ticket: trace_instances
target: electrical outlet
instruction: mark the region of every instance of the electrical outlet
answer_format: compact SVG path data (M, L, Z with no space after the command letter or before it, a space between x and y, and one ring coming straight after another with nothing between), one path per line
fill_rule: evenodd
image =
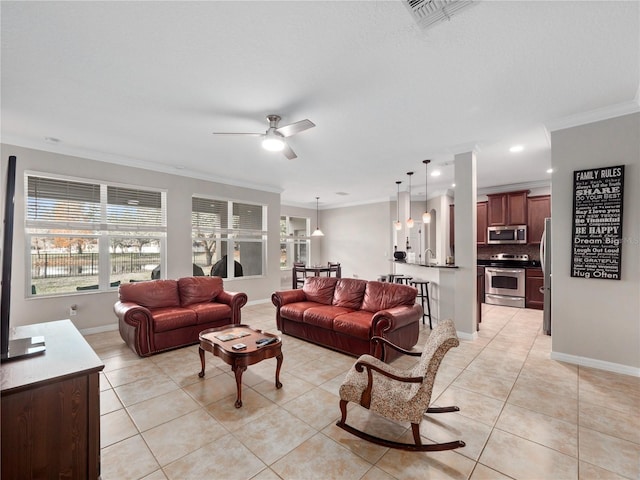
M72 305L69 310L69 315L72 316L76 316L77 314L77 305Z

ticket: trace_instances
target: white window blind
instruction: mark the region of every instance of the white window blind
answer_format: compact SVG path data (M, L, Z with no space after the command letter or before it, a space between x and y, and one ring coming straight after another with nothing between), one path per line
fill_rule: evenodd
M99 229L101 216L100 190L100 184L86 183L41 177L27 176L27 225L36 224L41 227L74 227L82 229L95 230Z
M164 192L151 191L111 186L107 186L107 229L112 230L161 231L166 230L166 212L164 208L165 203L163 200Z
M228 202L196 197L192 197L192 226L194 230L203 233L209 233L218 232L222 229L227 229L228 225Z

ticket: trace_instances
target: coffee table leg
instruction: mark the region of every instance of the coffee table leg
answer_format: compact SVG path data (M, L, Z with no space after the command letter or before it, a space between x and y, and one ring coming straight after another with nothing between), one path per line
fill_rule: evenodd
M199 353L201 364L201 371L197 374L200 378L204 377L205 373L205 351L201 348L199 348Z
M243 372L248 368L245 366L234 366L233 369L235 376L237 388L237 399L234 405L237 409L242 407L242 383L241 383Z
M282 353L276 357L277 361L277 366L276 370L275 383L277 389L281 388L282 384L279 380L279 376L281 368L283 361L283 357Z

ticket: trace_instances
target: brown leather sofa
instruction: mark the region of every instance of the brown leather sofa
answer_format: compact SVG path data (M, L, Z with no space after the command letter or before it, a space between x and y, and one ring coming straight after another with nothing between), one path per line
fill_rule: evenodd
M381 336L406 349L410 349L417 343L422 315L422 307L415 303L417 292L416 288L398 284L347 278L323 277L308 277L302 289L279 291L272 294L272 302L277 307L276 316L277 327L283 333L310 341L351 355L376 354L371 338L375 336ZM392 353L387 359L395 358Z
M222 278L218 277L197 276L181 278L177 280L155 280L119 285L119 300L114 306L114 311L118 318L120 335L130 348L140 356L146 356L167 350L197 343L199 333L205 329L227 325L241 323L241 308L248 302L246 293L224 291Z

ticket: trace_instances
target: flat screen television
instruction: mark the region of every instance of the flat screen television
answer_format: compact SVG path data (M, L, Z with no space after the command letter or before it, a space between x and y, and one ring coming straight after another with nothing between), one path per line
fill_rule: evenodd
M2 257L2 277L0 307L0 324L1 358L2 362L44 352L45 348L44 337L37 337L20 338L10 340L10 301L11 295L12 253L14 218L14 206L16 171L16 156L10 156L8 160L5 204Z

